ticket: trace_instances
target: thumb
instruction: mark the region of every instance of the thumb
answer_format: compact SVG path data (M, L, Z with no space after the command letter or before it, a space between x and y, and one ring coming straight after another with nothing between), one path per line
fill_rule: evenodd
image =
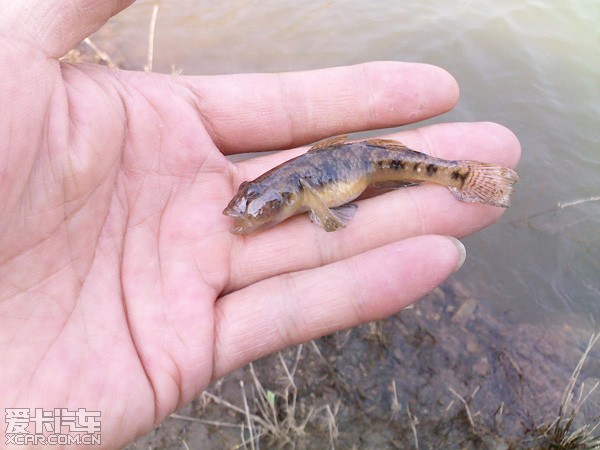
M11 36L11 40L23 41L27 44L38 48L49 57L59 58L65 54L81 41L96 31L111 17L134 2L136 0L72 0L68 1L60 0L0 0L0 9L3 13L0 17L0 35Z

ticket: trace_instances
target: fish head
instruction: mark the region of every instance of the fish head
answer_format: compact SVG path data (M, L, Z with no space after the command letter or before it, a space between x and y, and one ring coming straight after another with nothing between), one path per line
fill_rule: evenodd
M240 186L237 193L229 203L223 212L224 215L234 218L234 225L231 231L235 234L248 234L257 230L267 228L283 220L289 216L286 212L286 208L289 204L278 190L268 186L264 186L258 183L245 181Z

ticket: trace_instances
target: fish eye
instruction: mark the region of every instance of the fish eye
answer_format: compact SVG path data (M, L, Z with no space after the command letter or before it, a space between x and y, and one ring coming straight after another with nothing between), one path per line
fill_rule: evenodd
M250 198L255 197L258 193L257 187L246 182L245 190L245 194L246 198Z
M263 215L268 216L276 213L281 209L282 203L281 197L275 192L262 193L256 192L256 198L252 198L248 195L246 195L247 203L246 212L253 216L261 216Z

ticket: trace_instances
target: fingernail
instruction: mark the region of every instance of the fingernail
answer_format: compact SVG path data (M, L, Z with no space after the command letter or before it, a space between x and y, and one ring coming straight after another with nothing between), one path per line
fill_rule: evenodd
M462 242L455 238L451 236L446 236L455 246L457 249L459 255L456 268L455 267L455 272L459 270L461 268L465 261L466 257L466 249Z

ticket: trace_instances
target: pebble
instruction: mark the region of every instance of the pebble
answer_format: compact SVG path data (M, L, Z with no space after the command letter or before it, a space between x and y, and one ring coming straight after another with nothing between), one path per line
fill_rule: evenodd
M463 302L455 313L452 317L452 322L463 325L472 318L476 308L477 308L477 303L475 299L469 298Z

